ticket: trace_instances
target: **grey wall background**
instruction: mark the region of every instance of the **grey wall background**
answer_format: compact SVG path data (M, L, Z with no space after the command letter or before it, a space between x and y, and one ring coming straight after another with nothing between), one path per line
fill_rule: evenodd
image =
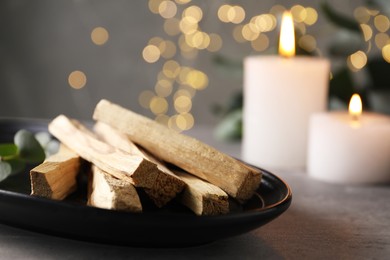
M158 15L150 13L147 0L126 1L120 0L109 1L97 0L52 1L48 0L0 0L0 117L28 117L51 118L61 113L80 119L90 119L95 105L101 98L106 98L147 116L153 115L139 105L138 96L144 90L153 90L157 74L161 67L161 63L149 64L144 61L141 54L149 39L154 36L167 37L162 28L163 19ZM195 118L196 124L215 124L218 120L211 112L211 105L225 102L231 94L242 87L241 77L232 77L220 72L213 63L211 53L203 52L193 61L179 61L207 72L210 79L208 88L198 92L193 101L192 112ZM274 4L282 4L288 7L298 3L304 6L318 7L319 1L191 1L205 10L202 26L208 32L215 32L221 34L225 42L219 54L238 60L253 53L248 44L237 44L231 35L232 26L219 22L216 15L218 8L222 3L239 4L246 8L248 16L267 12ZM87 86L80 90L71 89L67 81L69 73L75 70L82 70L88 77ZM99 26L105 27L110 33L109 41L104 46L98 46L92 43L90 36L92 29ZM324 24L321 13L318 24L310 28L313 35L317 34L323 38L318 40L321 45L326 45L326 33L331 33L332 28ZM358 5L357 1L335 1L330 1L342 12L351 14L354 7Z

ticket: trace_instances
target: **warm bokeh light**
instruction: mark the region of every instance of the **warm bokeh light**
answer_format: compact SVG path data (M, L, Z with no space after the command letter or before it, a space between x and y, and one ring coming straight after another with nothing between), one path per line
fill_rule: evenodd
M244 8L238 5L230 6L232 5L222 5L218 10L218 17L222 22L229 23L239 24L240 23L245 19L246 14Z
M221 36L217 34L213 33L212 32L209 36L210 40L209 46L207 48L208 51L212 52L216 52L220 50L222 46L223 42Z
M390 26L390 22L388 17L384 15L376 15L374 19L374 24L376 28L378 31L383 33L389 30Z
M179 113L187 113L191 110L192 106L192 100L188 96L182 95L180 96L179 96L174 100L174 104L175 110Z
M190 67L182 66L178 77L176 79L177 83L182 84L186 84L186 81L188 73L192 70Z
M160 43L159 47L161 54L162 57L166 59L169 59L175 56L176 52L176 45L172 41L166 40L168 41L162 41L164 42Z
M191 99L192 98L195 96L196 90L192 88L185 85L182 85L175 93L173 97L173 101L174 100L181 96L185 96Z
M199 51L200 50L192 48L194 49L192 49L187 51L188 50L181 50L181 56L185 59L189 60L193 60L197 58L199 53Z
M284 6L280 5L274 5L270 10L270 14L275 15L273 16L277 16L281 14L285 11L286 11L286 8Z
M170 60L166 62L165 63L163 66L163 73L166 77L170 79L174 79L179 75L181 67L180 67L179 63L173 60Z
M173 116L169 118L168 122L168 126L169 128L178 132L181 132L189 129L193 127L194 123L194 119L192 115L188 113L183 113L185 114L178 114Z
M371 16L368 9L365 7L362 6L355 8L354 12L354 16L355 18L359 23L366 24L370 21L371 17Z
M251 45L253 49L260 52L266 50L269 46L269 40L268 36L264 34L260 34L258 38L251 42Z
M192 1L190 0L176 0L174 1L178 4L182 4L183 5L188 3Z
M367 55L362 51L357 51L348 57L347 62L347 63L349 67L352 71L357 71L363 68L367 63Z
M382 48L382 55L385 61L389 63L390 63L390 43L386 45Z
M176 3L172 1L167 0L160 3L158 8L158 12L163 18L167 19L171 18L175 16L177 12L177 7Z
M204 73L202 71L196 70L191 70L187 75L185 83L195 89L200 90L206 88L208 85L208 76Z
M86 84L87 80L87 78L84 72L77 70L72 72L71 72L68 77L68 82L71 87L75 89L79 89L83 88Z
M191 6L185 9L182 14L183 17L191 17L195 20L193 21L200 22L202 20L203 16L203 12L201 8L197 6L193 5L195 6Z
M306 9L301 5L295 5L290 9L291 13L294 20L294 21L298 22L302 22L306 19L307 15Z
M304 10L306 10L306 16L304 20L304 23L308 25L312 25L316 23L318 19L318 15L317 11L314 8L308 7Z
M179 23L179 27L182 33L187 35L195 33L198 29L198 24L195 18L194 18L190 16L186 16L182 18Z
M237 25L239 26L235 26L232 33L234 40L240 43L246 42L246 40L243 36L242 31L244 26L242 25Z
M166 0L149 0L148 5L149 9L152 13L157 14L159 13L159 7L162 2Z
M292 15L290 12L286 11L283 14L280 33L279 48L279 54L282 56L287 57L291 57L295 55L295 42L294 29L294 25Z
M164 114L160 114L155 117L155 121L163 125L168 126L169 119L170 117Z
M242 36L245 40L249 41L253 41L254 40L258 37L260 33L253 30L252 29L250 25L251 24L247 24L242 27Z
M166 113L168 110L168 103L166 99L162 97L158 97L156 96L152 98L150 102L149 107L152 113L156 114L154 115L162 114Z
M170 18L172 19L166 19L164 22L164 30L167 34L171 36L175 36L179 34L180 32L179 21L180 23L179 19L175 18Z
M148 42L148 46L149 45L159 46L161 43L161 42L165 41L160 37L155 37L151 38Z
M139 104L144 108L149 109L150 103L150 102L155 95L152 91L147 90L142 92L141 93L138 98Z
M173 87L173 82L167 79L161 79L159 80L158 80L155 86L155 90L156 94L160 97L167 97L172 93Z
M105 28L101 27L97 27L93 29L91 33L91 39L94 44L99 45L103 45L107 42L109 38L109 34L107 30Z
M237 6L231 6L228 11L227 15L228 21L232 23L237 24L241 23L245 18L245 11L241 6Z
M194 33L189 35L186 35L185 38L186 43L193 48L200 49L204 49L208 47L210 43L210 38L208 34L204 32L198 31Z
M149 40L142 52L143 59L149 63L155 63L164 59L164 63L157 76L154 87L154 91L143 91L139 97L139 102L141 106L151 111L155 116L155 120L179 132L192 128L194 124L194 119L191 113L194 98L197 92L206 88L209 84L209 77L207 73L193 67L182 65L190 64L204 52L219 52L224 44L226 34L220 34L207 30L203 27L207 14L207 21L211 12L199 3L189 0L148 0L148 6L151 12L162 17L163 31L167 37L154 37ZM219 6L217 10L217 19L224 23L231 23L227 26L231 32L234 40L239 43L250 44L251 49L256 52L266 52L272 44L273 36L267 33L274 31L278 23L278 17L287 10L283 5L273 5L269 12L258 13L248 17L249 11L242 6L237 4L215 3ZM295 29L300 36L298 43L300 47L310 52L319 52L316 39L312 36L306 33L308 27L316 23L318 19L318 14L315 8L296 4L292 6L289 24L281 26L280 41L283 45L284 51L279 51L282 56L295 56L294 35L294 21L296 22ZM372 27L368 25L361 25L364 36L368 44L372 44L369 40L373 36ZM351 67L355 69L359 66L359 54L355 53L348 58ZM383 20L378 31L385 29ZM369 16L374 17L379 15L370 12ZM286 38L291 47L286 47ZM209 29L215 29L218 27L210 27ZM384 19L379 16L377 20ZM355 10L355 15L360 11ZM288 35L284 32L287 28Z
M364 39L365 41L369 41L372 38L373 34L372 28L369 25L365 24L360 24L361 29L363 33Z
M230 5L223 5L219 7L218 12L217 14L219 19L220 19L220 21L227 23L229 22L228 13L231 7Z
M252 18L249 24L251 28L254 32L268 32L274 30L276 26L276 18L274 15L270 14L262 14Z
M313 52L317 48L317 44L316 39L312 36L307 34L299 38L299 40L298 43L301 48L309 52Z
M159 60L161 53L159 48L154 45L147 45L143 50L142 55L145 61L149 63L153 63Z
M187 130L193 127L194 120L193 119L192 115L188 113L184 113L186 114L181 114L177 115L175 119L176 123L176 125L180 130L181 131Z
M381 49L388 43L389 39L389 35L385 33L379 33L375 35L375 43L378 49Z
M359 117L362 113L362 102L360 96L357 94L353 94L353 95L350 100L349 107L349 113L354 119L358 119Z

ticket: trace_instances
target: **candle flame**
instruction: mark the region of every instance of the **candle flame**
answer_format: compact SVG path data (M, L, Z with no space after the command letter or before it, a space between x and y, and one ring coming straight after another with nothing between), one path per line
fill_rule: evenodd
M349 114L351 115L353 119L357 120L362 113L362 102L360 96L357 94L353 94L353 95L351 98L349 105Z
M282 18L280 35L279 44L279 54L286 57L291 57L295 56L295 42L294 27L293 18L291 12L287 11L286 10L283 14Z

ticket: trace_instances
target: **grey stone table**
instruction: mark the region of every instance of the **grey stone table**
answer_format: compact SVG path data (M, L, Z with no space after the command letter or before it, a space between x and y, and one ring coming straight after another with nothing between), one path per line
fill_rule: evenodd
M292 259L390 259L390 186L355 186L330 184L311 179L301 170L292 170L284 172L272 171L283 179L291 186L293 193L293 201L291 206L284 214L265 226L243 235L218 241L205 245L187 248L160 249L124 247L83 242L26 231L0 224L0 259L152 259ZM219 143L213 140L211 134L211 129L199 127L188 133L236 157L240 157L240 144L231 144Z

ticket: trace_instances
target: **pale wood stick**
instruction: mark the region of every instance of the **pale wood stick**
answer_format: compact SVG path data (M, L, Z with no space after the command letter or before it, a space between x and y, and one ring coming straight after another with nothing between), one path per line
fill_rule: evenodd
M221 188L231 196L240 201L249 199L260 185L261 177L261 171L248 166L229 156L193 138L176 132L152 120L142 116L110 102L106 100L101 100L96 106L93 117L94 119L108 124L127 135L135 143L140 145L159 158L176 165L185 170Z
M228 196L223 190L218 187L203 180L195 176L189 174L182 171L175 171L175 175L176 174L187 184L179 199L181 203L193 211L196 215L216 215L225 214L229 212L229 207Z
M157 206L162 206L177 195L173 191L181 191L184 186L183 182L172 181L172 177L166 174L161 173L155 164L146 159L141 156L132 155L114 147L98 139L91 131L75 120L69 120L65 115L60 115L49 124L49 131L56 137L86 160L92 163L104 171L119 179L123 179L129 181L137 187L145 188L151 194L160 194L164 192L165 197L161 196L161 198L156 196L151 197Z
M175 171L173 172L151 155L137 146L124 134L104 123L100 122L96 122L94 126L94 130L101 139L113 146L135 155L139 155L157 164L159 169L173 176L179 176L180 178L186 185L179 199L183 205L187 206L190 209L197 215L215 215L228 213L229 209L228 196L223 190L218 187L182 171Z
M157 165L157 168L160 175L166 176L165 178L161 177L157 177L158 182L160 186L160 189L145 189L145 191L149 196L154 201L157 206L162 206L172 199L175 195L182 191L182 190L185 185L185 183L179 178L161 162L151 154L134 144L126 135L118 131L112 127L104 123L100 122L96 122L94 126L94 130L100 138L110 145L128 153L131 155L144 157L143 158L152 163ZM176 183L176 185L172 185L172 183Z
M31 195L43 197L58 200L63 200L70 194L76 190L77 184L76 178L78 174L80 166L80 157L75 153L63 145L61 145L59 151L55 154L49 157L41 164L30 170L31 191Z
M89 182L88 189L88 205L91 206L107 209L128 211L133 212L142 212L142 206L137 192L135 188L132 183L125 179L118 179L107 173L103 171L94 165L92 165L92 169L91 176L88 181Z

